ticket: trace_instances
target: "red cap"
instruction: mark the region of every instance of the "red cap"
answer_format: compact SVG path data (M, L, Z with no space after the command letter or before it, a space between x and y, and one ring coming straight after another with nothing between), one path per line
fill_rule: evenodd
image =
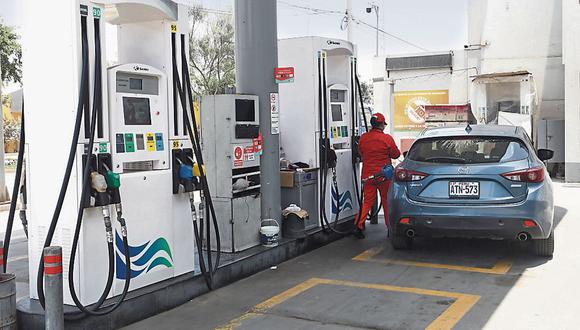
M385 123L385 118L383 114L379 113L374 113L372 117L374 117L378 123Z

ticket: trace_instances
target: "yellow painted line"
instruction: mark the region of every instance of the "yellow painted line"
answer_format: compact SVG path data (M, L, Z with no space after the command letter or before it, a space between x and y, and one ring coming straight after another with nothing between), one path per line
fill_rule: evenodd
M319 279L314 278L306 281L288 290L265 301L255 306L253 310L258 312L267 310L281 303L302 293L321 283Z
M472 272L497 275L505 275L511 269L513 262L508 259L503 259L498 262L491 268L473 267L454 265L423 262L382 258L373 258L385 249L382 247L375 247L364 252L354 257L353 260L360 261L375 262L385 264L391 264L408 266L429 268L455 270L454 271Z
M454 303L436 318L427 328L428 330L445 329L451 329L477 302L480 298L480 296L468 294L453 292L407 287L346 281L316 278L312 278L304 282L269 299L257 305L250 311L231 321L226 326L215 328L219 330L231 330L236 328L241 325L243 321L258 315L263 315L267 310L288 300L318 285L332 285L371 289L394 292L449 298L455 299Z
M256 313L248 312L231 321L227 324L223 326L215 328L213 329L216 330L232 330L242 325L242 322L246 320L254 317L258 315L260 315Z
M380 247L375 247L365 251L358 255L351 259L361 261L367 261L369 260L383 251L384 248L379 246Z
M461 294L461 297L460 297L434 321L426 327L426 330L452 329L461 318L480 300L480 296L474 295Z

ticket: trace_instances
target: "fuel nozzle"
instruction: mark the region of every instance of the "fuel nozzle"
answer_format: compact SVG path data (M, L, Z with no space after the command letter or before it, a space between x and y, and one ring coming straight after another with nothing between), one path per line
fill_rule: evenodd
M109 201L109 197L107 193L108 186L105 177L101 174L95 171L91 172L91 187L95 193L95 206L101 206L101 209L106 232L107 243L113 243L113 234L111 221L110 216Z
M185 192L192 193L195 189L193 167L190 165L181 163L180 165L179 172L180 183L183 185Z
M104 206L110 203L109 199L109 195L107 194L107 190L108 186L105 177L101 174L95 171L91 172L91 187L94 192L95 202L95 206Z
M117 217L117 221L118 221L121 227L121 231L122 237L126 237L127 235L126 221L123 217L123 211L119 187L120 189L121 183L120 174L116 173L112 171L107 167L106 168L107 171L105 177L108 187L108 191L110 195L112 204L114 204Z
M202 164L201 168L197 162L193 162L193 167L192 165L193 171L193 176L198 177L202 177L202 171L204 175L205 173L205 166L203 165Z
M120 204L121 202L120 192L119 189L121 184L120 175L112 171L105 165L106 170L105 179L108 187L108 191L111 199L111 204Z

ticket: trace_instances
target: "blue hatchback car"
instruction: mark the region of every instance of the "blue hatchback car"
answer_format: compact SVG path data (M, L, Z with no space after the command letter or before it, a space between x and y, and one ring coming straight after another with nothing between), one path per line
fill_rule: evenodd
M489 125L462 126L427 129L421 133L406 155L404 161L397 166L389 195L389 210L390 240L395 249L411 248L414 237L454 237L504 239L526 241L531 240L537 255L552 256L554 249L553 219L554 209L552 183L543 162L551 158L554 152L544 149L536 150L524 129L520 127Z

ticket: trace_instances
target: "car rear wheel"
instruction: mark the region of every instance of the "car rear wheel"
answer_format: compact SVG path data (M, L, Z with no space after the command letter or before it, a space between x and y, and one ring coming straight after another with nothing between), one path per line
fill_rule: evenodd
M554 248L554 232L552 231L550 235L547 239L542 239L534 240L533 243L534 253L538 256L547 257L551 257L553 256Z
M413 243L413 239L411 238L406 237L402 236L395 236L393 235L390 239L392 247L396 250L407 250L412 248Z

